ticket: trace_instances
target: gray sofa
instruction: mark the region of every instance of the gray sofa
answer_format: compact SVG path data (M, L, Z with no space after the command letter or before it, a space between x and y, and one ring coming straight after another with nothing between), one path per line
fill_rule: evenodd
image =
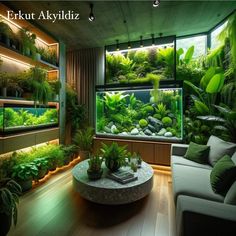
M212 235L226 236L236 235L236 180L233 184L225 196L220 195L213 192L210 181L210 174L213 167L209 164L199 164L184 158L188 145L180 144L172 144L171 161L173 195L176 208L176 231L178 236L196 235L200 236L207 235L207 236ZM236 151L231 158L236 165Z

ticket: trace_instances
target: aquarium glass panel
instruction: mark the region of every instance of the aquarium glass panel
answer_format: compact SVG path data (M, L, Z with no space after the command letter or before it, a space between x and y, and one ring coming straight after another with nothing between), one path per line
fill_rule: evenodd
M156 90L150 89L130 90L122 91L98 91L96 94L96 134L103 136L114 136L128 138L162 140L166 141L167 140L176 141L181 140L183 136L182 117L182 88L169 88L167 89L160 89Z
M194 46L194 49L193 58L197 58L198 57L206 54L207 52L207 36L205 35L201 35L203 36L197 36L184 38L178 39L176 41L176 46L177 50L181 48L185 51L184 52L180 57L182 59L183 59L187 51L190 47Z
M133 83L149 81L150 75L158 75L162 79L167 79L169 80L174 79L174 43L169 43L156 46L145 47L111 52L106 52L106 84L121 83Z
M58 124L58 110L55 108L46 108L18 107L4 107L4 132L13 131L23 130L28 129L33 129L39 127L48 127L53 126Z

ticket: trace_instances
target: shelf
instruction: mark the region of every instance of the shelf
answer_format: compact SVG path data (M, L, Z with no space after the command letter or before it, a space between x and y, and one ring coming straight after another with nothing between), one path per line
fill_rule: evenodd
M34 61L33 59L23 55L16 51L16 50L8 48L4 46L0 45L0 54L4 59L4 56L8 58L8 59L12 59L14 61L18 61L16 62L20 63L30 66L28 67L34 66L38 66L50 71L51 70L56 70L60 69L58 67L43 61L42 60L38 61Z

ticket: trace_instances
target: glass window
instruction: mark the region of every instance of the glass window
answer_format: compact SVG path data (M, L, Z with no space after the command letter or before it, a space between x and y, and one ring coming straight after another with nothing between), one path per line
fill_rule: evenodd
M228 21L227 21L221 25L211 32L211 48L215 48L219 46L220 44L220 40L218 39L218 35L223 31L226 26Z
M183 57L187 51L191 46L194 46L194 51L193 58L196 58L202 55L206 54L207 50L207 37L206 35L202 35L200 36L196 36L185 38L177 39L176 43L177 51L179 48L183 48L184 52L185 53L181 56Z

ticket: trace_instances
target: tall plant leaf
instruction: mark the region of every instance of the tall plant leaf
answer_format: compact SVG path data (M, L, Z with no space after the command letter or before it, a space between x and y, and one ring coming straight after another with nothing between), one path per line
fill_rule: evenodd
M214 75L216 70L215 71L215 67L210 67L206 72L204 76L202 78L200 82L200 86L204 89L206 89L207 86L209 82Z
M220 73L219 73L215 75L214 75L208 84L206 90L206 92L211 94L220 92L224 84L224 74Z
M207 105L202 102L198 100L195 100L194 103L194 105L196 109L201 115L208 114L210 113L208 112L210 112L208 107L207 106Z
M200 100L203 101L204 101L203 96L202 98L201 92L202 92L204 91L200 88L196 86L192 83L190 81L184 80L184 84L188 85L199 97Z
M186 53L183 61L187 64L191 61L194 53L194 46L192 46L189 48L188 49Z

